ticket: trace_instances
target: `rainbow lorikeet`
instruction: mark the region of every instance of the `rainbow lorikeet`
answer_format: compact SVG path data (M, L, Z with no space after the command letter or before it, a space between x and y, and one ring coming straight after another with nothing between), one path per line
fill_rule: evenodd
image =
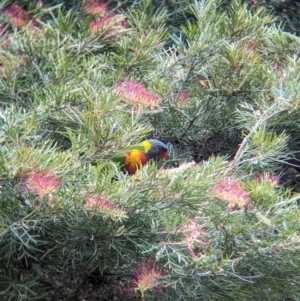
M147 164L149 160L158 158L163 159L168 159L168 150L167 145L162 142L158 140L153 139L149 139L139 144L130 146L126 149L125 149L124 153L113 157L112 160L120 164L121 169L131 175L135 174L138 169L143 166Z

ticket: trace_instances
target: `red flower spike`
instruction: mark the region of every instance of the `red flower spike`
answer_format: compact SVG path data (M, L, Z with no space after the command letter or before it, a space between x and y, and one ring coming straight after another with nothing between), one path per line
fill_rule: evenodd
M199 166L197 163L193 162L187 162L189 163L184 163L179 166L180 167L168 168L163 168L159 170L157 175L160 176L172 176L172 177L177 174L184 173L189 170L195 168Z
M50 194L56 191L60 188L61 184L61 181L59 176L53 172L51 171L46 170L42 171L37 169L34 169L29 175L25 176L25 179L23 183L23 189L27 191L32 194L37 194L42 199L45 195Z
M131 272L134 278L132 281L131 288L130 286L129 291L132 291L136 293L138 292L140 293L143 300L144 300L146 291L152 291L154 290L159 291L159 286L162 286L159 282L160 278L163 276L162 272L157 269L154 265L155 264L147 264L143 262L141 263L140 263L138 268L135 269Z
M113 219L117 219L126 218L128 217L125 211L119 208L109 200L100 196L96 197L92 197L88 195L87 194L86 199L85 208L90 211L92 211L92 210L96 212L101 213L105 216L103 217L109 217Z
M196 253L195 249L199 244L202 245L206 245L210 243L209 241L207 242L200 239L199 238L204 235L207 234L201 229L205 226L199 224L193 219L181 227L179 230L185 237L185 239L183 242L184 245L186 245L191 254L193 259L196 260L201 258L203 254L199 253Z
M12 4L3 11L3 15L9 18L13 26L20 28L26 25L29 17L28 12L26 11L18 5L14 4Z
M92 33L96 33L107 30L106 36L108 36L116 34L119 32L124 31L126 28L125 22L122 21L122 16L120 15L112 15L108 16L102 17L94 21L90 24L90 29Z
M160 104L161 100L157 95L151 93L146 90L144 84L128 80L125 80L117 85L115 89L116 94L122 97L124 102L135 104L141 104L151 106L157 106Z
M246 191L242 186L240 181L233 179L228 178L228 179L221 180L215 187L213 194L215 197L221 200L228 201L229 203L227 208L231 211L236 205L240 208L242 208L246 206L250 201L250 199L247 192Z
M101 1L97 0L87 0L83 3L83 7L82 8L84 13L86 14L100 16L104 16L108 11L108 3L102 3Z
M181 92L178 99L180 102L184 102L192 98L192 94L187 90L185 90Z
M280 181L278 176L265 174L261 174L257 176L253 179L261 182L266 181L268 182L275 187L279 188L280 187L281 187Z

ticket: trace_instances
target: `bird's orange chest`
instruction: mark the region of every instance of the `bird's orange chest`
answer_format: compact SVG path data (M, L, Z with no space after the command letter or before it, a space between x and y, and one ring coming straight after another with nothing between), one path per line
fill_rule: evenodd
M147 156L142 152L138 150L134 150L127 154L125 154L125 161L126 169L130 175L134 174L137 170L138 169L146 164L147 164L148 160Z

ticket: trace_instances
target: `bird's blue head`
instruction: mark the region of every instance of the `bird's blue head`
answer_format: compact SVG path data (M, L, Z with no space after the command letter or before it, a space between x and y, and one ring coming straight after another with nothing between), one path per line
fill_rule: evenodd
M160 158L163 159L167 159L169 154L168 153L168 148L166 144L158 140L154 139L150 139L143 142L145 148L145 152L149 160L150 159Z

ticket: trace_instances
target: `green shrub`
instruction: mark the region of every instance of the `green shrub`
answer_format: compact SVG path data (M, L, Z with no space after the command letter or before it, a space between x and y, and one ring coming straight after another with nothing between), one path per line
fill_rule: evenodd
M0 66L1 107L0 115L0 296L6 300L286 300L299 300L299 216L297 186L292 188L291 181L297 181L298 138L300 133L298 122L300 85L299 38L282 30L262 7L250 11L241 1L235 0L226 6L220 1L144 1L104 2L98 1L43 2L1 1ZM123 173L112 158L132 145L152 137L168 142L170 157L166 162L152 162L132 176Z

